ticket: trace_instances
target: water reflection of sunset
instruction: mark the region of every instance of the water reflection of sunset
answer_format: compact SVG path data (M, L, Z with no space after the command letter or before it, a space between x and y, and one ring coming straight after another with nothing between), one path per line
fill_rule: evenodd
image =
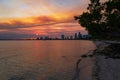
M74 70L76 62L80 57L82 54L86 53L90 50L94 49L95 47L95 45L90 41L53 41L31 41L21 40L19 41L0 41L1 46L0 47L0 53L1 51L0 57L0 61L1 65L0 70L1 70L0 79L3 80L11 80L15 78L17 80L18 78L18 80L22 78L25 80L32 80L30 79L37 80L48 80L52 78L56 78L59 80L70 80L73 78L75 70L74 72ZM93 64L90 64L90 65L84 68L84 69L82 68L82 71L80 75L84 75L80 77L82 79L80 80L84 80L84 78L89 78L88 76L91 69L91 65ZM87 58L90 60L84 61L84 64L80 64L80 66L83 67L87 65L91 62L92 59L91 58ZM86 45L82 44L85 43ZM13 46L15 47L10 47Z

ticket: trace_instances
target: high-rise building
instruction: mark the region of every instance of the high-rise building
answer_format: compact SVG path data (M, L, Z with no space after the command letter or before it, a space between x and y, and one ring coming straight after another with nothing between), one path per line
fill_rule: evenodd
M77 33L75 33L74 38L76 41L77 37Z
M82 35L79 31L78 35L78 39L82 39Z
M61 35L61 39L64 40L65 38L65 36L63 35Z

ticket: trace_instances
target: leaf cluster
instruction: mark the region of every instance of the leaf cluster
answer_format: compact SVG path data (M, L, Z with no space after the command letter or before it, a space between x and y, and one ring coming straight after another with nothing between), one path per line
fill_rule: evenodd
M120 6L120 0L109 0L104 2L100 2L100 0L90 0L90 4L88 4L87 12L82 12L84 13L79 16L75 16L75 20L78 20L79 24L84 27L86 28L87 31L88 29L89 34L94 38L109 38L119 36L120 38L120 9L119 4Z

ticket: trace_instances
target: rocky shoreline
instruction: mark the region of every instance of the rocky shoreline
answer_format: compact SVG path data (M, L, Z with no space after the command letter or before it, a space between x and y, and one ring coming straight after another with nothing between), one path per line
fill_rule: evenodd
M93 54L95 57L95 64L93 68L93 80L120 80L120 42L118 41L94 41L97 47L97 48L93 53Z

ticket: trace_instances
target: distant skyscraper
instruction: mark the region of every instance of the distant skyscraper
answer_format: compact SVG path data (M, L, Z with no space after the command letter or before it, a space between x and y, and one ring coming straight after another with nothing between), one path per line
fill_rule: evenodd
M65 38L65 36L63 35L61 35L61 39L64 40Z
M76 41L77 37L77 33L75 33L74 38Z
M79 31L78 35L78 39L82 39L82 35Z

